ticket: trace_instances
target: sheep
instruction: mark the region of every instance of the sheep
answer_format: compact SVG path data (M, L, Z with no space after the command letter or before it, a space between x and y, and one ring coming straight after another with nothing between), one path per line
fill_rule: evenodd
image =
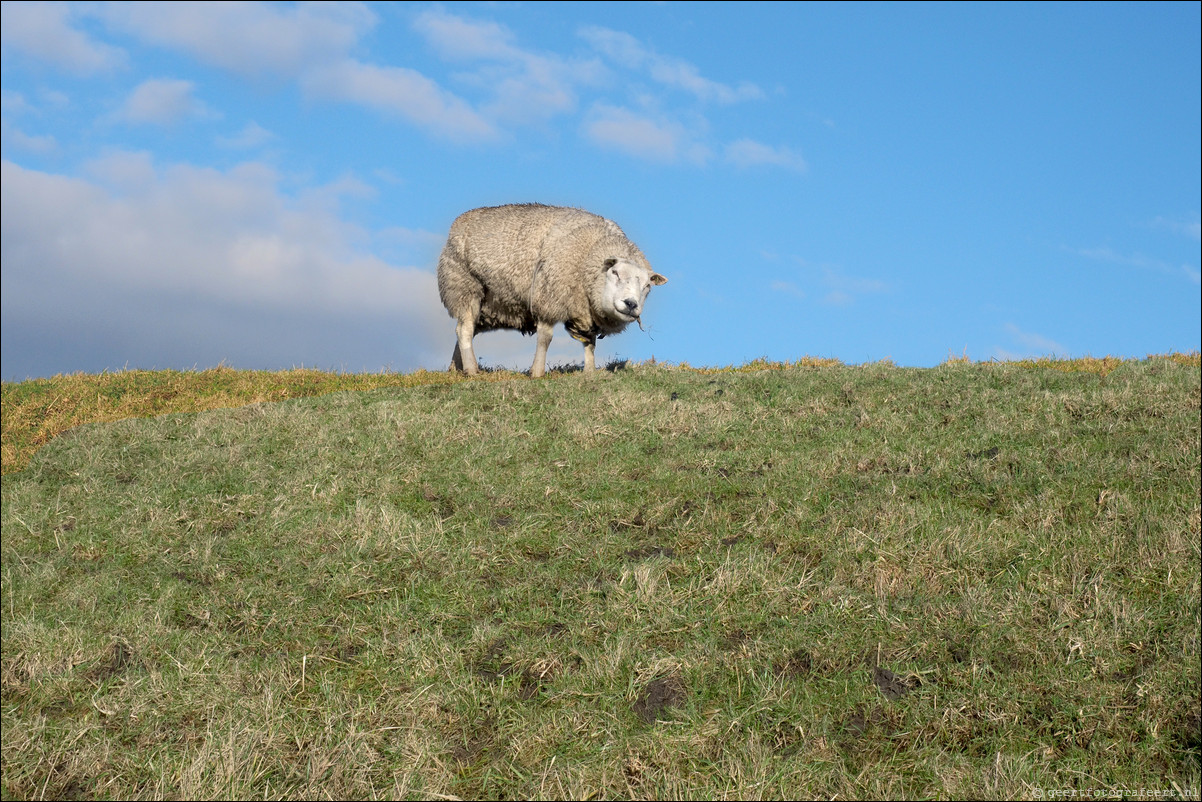
M653 271L642 252L614 222L580 209L532 204L515 204L474 209L460 215L452 224L437 269L439 295L450 316L456 320L456 342L450 368L474 375L478 370L472 343L475 333L499 329L513 329L538 336L531 376L537 379L545 374L546 354L556 322L563 322L570 335L585 345L585 373L594 372L596 339L621 332L631 321L639 321L651 285L662 285L668 279Z

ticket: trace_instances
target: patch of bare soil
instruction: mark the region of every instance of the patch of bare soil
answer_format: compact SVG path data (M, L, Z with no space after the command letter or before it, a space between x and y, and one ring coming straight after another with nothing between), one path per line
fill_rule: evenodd
M449 752L452 758L462 765L467 766L475 763L486 756L497 737L496 724L491 716L486 716L473 727L466 728L459 738L449 746Z
M922 683L915 677L902 678L888 669L880 666L874 666L872 676L874 683L888 699L895 700L911 692Z
M687 692L679 678L672 676L652 680L632 706L634 711L644 723L651 724L658 720L666 720L665 711L683 704L687 698Z
M774 665L774 671L778 676L788 678L804 678L810 676L814 670L814 662L812 656L808 650L801 648L795 651L784 660Z
M510 661L503 659L508 646L507 642L502 637L492 641L483 654L474 664L474 673L483 680L494 682L511 677L516 677L519 698L529 700L538 696L543 689L545 676L539 676L528 668L523 669Z
M1187 757L1187 763L1192 757L1193 767L1195 771L1202 767L1202 708L1196 707L1180 717L1176 724L1176 738Z
M645 548L628 550L624 554L627 560L638 561L658 556L670 559L676 556L675 550L669 547L650 546Z
M113 643L108 651L108 655L94 666L86 675L91 679L101 682L122 674L128 671L142 668L142 662L133 652L130 646L121 639Z

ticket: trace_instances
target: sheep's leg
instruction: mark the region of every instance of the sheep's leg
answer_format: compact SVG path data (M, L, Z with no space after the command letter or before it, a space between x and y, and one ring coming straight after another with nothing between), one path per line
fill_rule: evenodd
M531 370L531 378L539 378L545 375L546 364L546 354L553 335L553 323L538 321L536 335L537 342L534 360Z
M584 342L584 349L585 353L584 368L584 373L591 373L595 371L595 353L596 337L594 336Z
M474 375L478 372L477 363L472 344L474 333L474 318L465 318L458 321L456 328L457 342L452 358L452 369L462 369L467 375Z

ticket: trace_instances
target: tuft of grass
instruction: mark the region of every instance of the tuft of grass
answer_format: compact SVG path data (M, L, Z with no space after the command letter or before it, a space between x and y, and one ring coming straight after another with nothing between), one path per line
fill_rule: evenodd
M1162 357L1108 364L946 363L934 369L771 363L726 370L640 364L590 376L566 370L547 382L493 372L470 382L435 373L361 392L351 378L292 377L292 401L265 396L239 407L172 413L180 395L231 398L286 378L220 371L160 378L182 390L175 398L138 398L155 376L130 376L102 409L129 419L78 426L50 441L3 481L0 594L3 796L26 798L105 797L571 798L1028 797L1062 793L1198 798L1202 617L1202 377L1196 360ZM21 402L81 409L93 390L68 392L53 381Z

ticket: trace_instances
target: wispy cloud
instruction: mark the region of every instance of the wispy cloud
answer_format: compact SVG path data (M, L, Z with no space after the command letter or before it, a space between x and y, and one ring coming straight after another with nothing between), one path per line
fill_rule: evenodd
M365 63L350 56L363 36L375 26L378 17L362 3L318 3L283 6L254 3L179 3L118 3L103 7L101 14L109 26L158 46L182 51L203 62L246 76L271 76L296 81L310 97L356 104L398 117L438 135L461 141L477 141L495 138L497 129L466 102L417 70L405 67Z
M0 5L0 39L5 45L41 61L78 74L90 74L109 71L122 67L127 63L126 53L119 48L97 41L70 24L76 8L66 3L40 3L6 2Z
M701 75L698 66L682 59L661 55L629 34L599 26L587 26L579 29L579 35L596 50L606 56L619 67L644 71L656 82L666 87L688 93L700 100L726 104L764 98L764 92L753 83L743 82L733 85L712 80Z
M828 266L821 266L821 283L828 290L823 299L824 304L835 306L847 306L851 304L859 297L865 295L882 293L888 291L888 285L880 280L846 275L841 270Z
M787 147L774 147L749 139L744 138L728 144L725 149L725 159L738 167L744 168L760 166L781 167L803 173L807 168L807 164L800 154Z
M1011 347L996 346L994 350L994 357L1008 361L1043 356L1050 356L1063 357L1068 356L1068 349L1058 342L1038 333L1024 331L1014 324L1007 321L1003 328L1011 338L1013 342Z
M292 6L258 3L177 2L167 3L124 2L107 4L99 8L98 13L111 28L133 35L148 43L187 52L202 61L243 75L254 76L267 74L295 78L313 65L340 60L349 54L363 35L373 28L377 20L376 15L362 3L303 3Z
M507 27L495 22L469 19L440 10L431 10L420 13L415 19L414 26L443 57L464 61L475 61L483 59L518 61L526 60L530 55L515 44L515 37Z
M584 26L577 33L618 72L633 77L628 91L632 106L639 108L639 112L602 102L594 103L584 130L595 143L619 149L638 157L667 163L684 161L700 165L709 163L718 149L724 163L741 169L767 167L804 172L808 164L794 148L770 145L744 136L722 146L707 144L709 125L701 110L707 106L725 105L764 99L767 95L753 82L724 83L703 75L698 66L686 60L662 54L630 34L602 26ZM679 112L682 94L690 110Z
M58 149L57 139L52 135L31 134L13 122L13 118L26 118L35 124L44 116L41 109L30 102L22 93L5 89L0 92L0 137L6 150L11 149L34 154L50 154ZM43 90L41 94L43 100L52 107L58 107L65 104L65 99L60 93Z
M827 264L813 264L799 257L789 257L801 270L801 282L783 281L773 281L772 288L777 291L792 291L800 297L808 296L803 287L811 287L821 303L828 306L845 307L856 303L861 297L889 292L892 288L886 283L877 279L848 275L838 266ZM773 254L765 257L774 261L777 257Z
M216 142L220 147L238 150L257 148L275 139L276 135L252 120L241 131L231 136L218 136Z
M413 26L445 60L474 65L474 72L460 72L456 77L460 82L493 96L480 107L483 114L511 125L542 121L574 110L578 103L577 86L596 83L605 69L597 59L566 58L556 54L539 52L518 45L514 34L506 27L495 22L471 19L439 10L431 10L418 15Z
M807 296L802 289L792 282L778 280L771 282L770 286L773 292L791 295L799 299L803 299Z
M170 125L178 123L187 118L208 117L216 116L207 106L193 96L195 86L191 81L168 79L151 79L139 84L112 116L114 120L136 124Z
M18 115L27 113L32 111L32 107L23 94L6 89L0 91L0 113Z
M1067 354L1067 349L1060 343L1037 333L1023 331L1012 323L1006 323L1004 328L1012 337L1025 347L1050 353Z
M632 88L631 105L599 100L587 104L578 128L589 142L641 159L662 163L708 164L718 149L725 163L740 168L765 166L803 172L807 163L795 149L740 137L723 148L707 142L708 123L698 110L668 111L647 85L702 104L726 105L765 98L764 90L750 81L715 81L691 61L664 54L625 32L598 26L581 27L577 34L592 47L584 53L550 52L524 47L511 29L495 21L458 14L437 7L416 13L412 27L444 61L464 67L447 78L457 89L405 64L374 63L358 58L365 37L380 21L374 9L363 3L307 3L294 5L189 2L157 3L118 2L94 5L4 4L4 44L79 71L107 70L125 63L126 53L73 27L73 16L87 16L113 32L180 53L241 76L294 81L308 97L366 107L412 124L436 136L467 143L503 140L514 128L545 124L558 116L579 114L582 91L614 83L615 72L640 75L643 89ZM165 125L209 112L195 97L197 87L185 81L154 80L142 83L111 118L130 123ZM268 133L248 126L240 134L217 139L222 148L249 148L265 143ZM9 139L30 148L40 145L13 130Z
M1181 234L1195 241L1202 241L1202 219L1196 214L1192 220L1171 219L1162 217L1155 218L1151 224L1153 228L1170 231L1174 233Z
M649 117L624 108L597 102L592 108L583 125L584 136L600 146L653 162L668 163L686 162L705 165L712 155L708 148L694 140L689 131L682 125L674 121Z
M1069 252L1092 260L1157 272L1167 275L1184 278L1194 284L1202 284L1202 275L1197 267L1187 264L1174 265L1168 262L1139 253L1122 254L1107 246L1092 248L1064 248Z
M0 137L5 147L30 153L41 154L53 153L59 147L56 138L50 135L34 135L28 134L14 126L6 119L1 119L0 124Z
M497 129L466 102L417 71L402 67L381 67L348 59L309 72L302 79L303 88L313 96L356 103L399 116L434 133L445 135L459 141L478 141L492 139L498 135Z

